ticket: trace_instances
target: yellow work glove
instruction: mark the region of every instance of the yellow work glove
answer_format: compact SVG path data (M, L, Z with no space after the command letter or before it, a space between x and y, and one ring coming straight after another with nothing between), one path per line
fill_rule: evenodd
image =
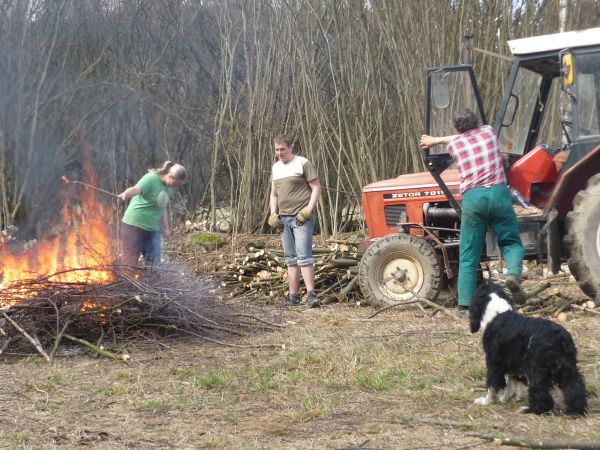
M312 217L312 211L310 208L306 207L302 209L301 209L299 213L296 216L296 221L297 225L301 225Z
M269 217L268 220L269 225L275 228L279 228L283 226L283 224L279 218L279 216L277 212L272 212Z

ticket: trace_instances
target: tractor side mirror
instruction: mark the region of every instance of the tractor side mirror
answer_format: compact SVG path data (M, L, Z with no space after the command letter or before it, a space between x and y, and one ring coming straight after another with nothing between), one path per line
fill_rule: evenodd
M562 82L563 86L571 86L574 81L574 72L573 57L572 53L566 52L562 54L561 60L561 64Z
M443 74L436 74L432 79L432 101L434 106L439 109L443 109L447 108L450 104L450 91L447 78L445 73Z
M515 95L511 93L508 101L505 114L502 123L502 127L510 127L514 121L517 111L519 107L519 98Z

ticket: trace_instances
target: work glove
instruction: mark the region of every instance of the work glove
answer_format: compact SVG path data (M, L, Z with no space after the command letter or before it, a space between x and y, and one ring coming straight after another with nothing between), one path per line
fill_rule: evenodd
M283 224L279 218L279 216L277 212L272 212L268 218L268 222L271 227L278 228L282 228Z
M301 225L303 224L312 217L312 211L310 208L306 207L302 209L301 209L296 216L296 221L297 225Z

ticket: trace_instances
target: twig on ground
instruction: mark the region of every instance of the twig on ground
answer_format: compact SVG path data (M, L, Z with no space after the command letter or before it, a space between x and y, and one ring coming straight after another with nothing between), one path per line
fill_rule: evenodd
M126 361L130 358L128 354L124 354L118 355L114 353L108 351L99 346L93 344L85 340L74 337L64 333L64 338L68 339L72 341L80 344L94 351L99 355L110 359Z
M7 315L5 311L0 311L6 320L10 322L13 327L19 331L29 342L31 342L34 347L39 354L43 356L46 361L49 362L49 357L40 344L38 340L33 337L28 333L20 326L8 315Z
M576 441L554 440L536 440L509 438L497 438L492 436L476 435L466 435L470 437L475 437L499 445L543 449L571 449L596 450L600 449L600 441Z

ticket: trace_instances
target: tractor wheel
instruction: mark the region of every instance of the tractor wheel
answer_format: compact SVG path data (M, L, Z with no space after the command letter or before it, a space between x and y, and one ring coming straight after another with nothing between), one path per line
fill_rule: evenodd
M565 243L568 253L568 265L571 272L577 281L581 289L599 305L600 305L600 263L600 173L588 180L587 187L576 195L573 201L573 210L568 213L566 222L567 232Z
M419 237L407 234L393 234L385 237L377 241L368 248L361 260L359 267L359 283L363 296L368 303L376 307L389 305L401 301L413 298L413 294L402 286L408 287L420 296L433 301L438 297L442 284L442 269L437 253L427 241Z

